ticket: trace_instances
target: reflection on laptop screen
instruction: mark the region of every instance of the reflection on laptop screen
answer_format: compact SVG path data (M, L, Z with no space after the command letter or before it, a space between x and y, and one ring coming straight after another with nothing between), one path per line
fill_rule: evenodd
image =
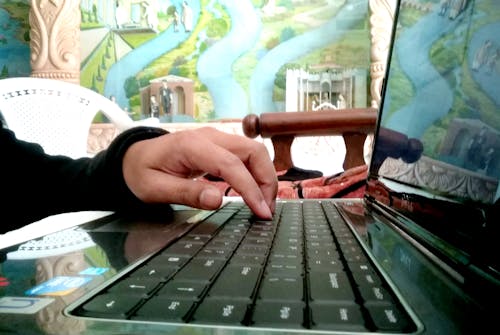
M434 169L443 178L437 178L434 173L427 181L424 176L415 175L415 180L398 178L405 181L414 182L423 188L454 197L462 197L489 203L494 201L500 176L500 37L497 32L500 28L500 3L490 0L478 1L456 1L451 3L461 3L461 6L442 6L438 12L403 5L400 10L387 80L387 89L384 98L381 126L395 131L420 141L423 146L423 154L417 165L424 162L444 170ZM476 190L465 185L454 187L441 179L453 176L484 181L485 189ZM390 176L392 167L382 166L379 174Z
M486 252L477 251L487 238L493 239L499 228L485 227L489 208L499 197L500 159L500 61L500 4L497 0L441 1L439 6L426 6L428 1L416 1L401 3L398 13L381 111L380 127L371 167L379 170L371 177L398 196L388 200L393 208L401 209L409 216L425 227L430 237L435 235L465 251L466 255ZM427 214L432 214L433 219L429 220Z

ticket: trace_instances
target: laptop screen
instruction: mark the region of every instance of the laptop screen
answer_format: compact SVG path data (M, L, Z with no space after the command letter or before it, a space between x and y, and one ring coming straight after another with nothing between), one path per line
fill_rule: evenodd
M368 184L369 197L387 205L388 210L396 210L405 226L432 249L447 257L453 263L465 266L478 262L484 271L492 271L498 276L498 253L490 249L491 244L498 236L498 208L500 168L500 34L500 2L493 0L454 0L440 1L414 0L410 2L401 1L396 16L379 120Z

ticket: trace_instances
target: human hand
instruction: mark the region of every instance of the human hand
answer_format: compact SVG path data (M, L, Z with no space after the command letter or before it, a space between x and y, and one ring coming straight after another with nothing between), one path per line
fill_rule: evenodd
M126 184L136 197L147 203L160 203L181 204L204 209L217 209L222 203L223 194L216 187L205 182L198 181L194 178L207 173L222 178L236 190L254 213L261 218L270 219L274 210L278 186L276 172L264 145L243 136L228 134L209 127L192 130L186 130L168 134L155 138L137 142L130 146L123 159L123 173Z

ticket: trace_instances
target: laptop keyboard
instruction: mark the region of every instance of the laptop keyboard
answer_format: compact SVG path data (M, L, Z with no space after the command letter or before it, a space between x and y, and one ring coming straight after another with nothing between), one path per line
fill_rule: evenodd
M301 329L362 332L413 332L417 328L392 290L366 255L358 241L331 202L278 203L274 221L263 221L255 218L245 204L230 203L196 226L188 233L76 308L72 314L86 317L206 325L220 325L255 328Z

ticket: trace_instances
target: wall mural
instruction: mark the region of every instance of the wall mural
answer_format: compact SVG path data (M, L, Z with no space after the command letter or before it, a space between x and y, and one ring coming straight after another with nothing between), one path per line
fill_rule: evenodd
M29 76L31 71L30 62L29 33L29 23L28 19L29 5L29 1L25 0L21 1L8 1L0 0L0 78L13 77L19 76L22 77Z
M366 107L370 104L369 88L370 38L368 24L368 0L113 0L81 0L81 66L80 83L114 100L135 119L157 117L163 122L202 122L217 119L241 118L250 113L311 110L326 108ZM29 47L28 0L0 1L0 77L29 76Z

